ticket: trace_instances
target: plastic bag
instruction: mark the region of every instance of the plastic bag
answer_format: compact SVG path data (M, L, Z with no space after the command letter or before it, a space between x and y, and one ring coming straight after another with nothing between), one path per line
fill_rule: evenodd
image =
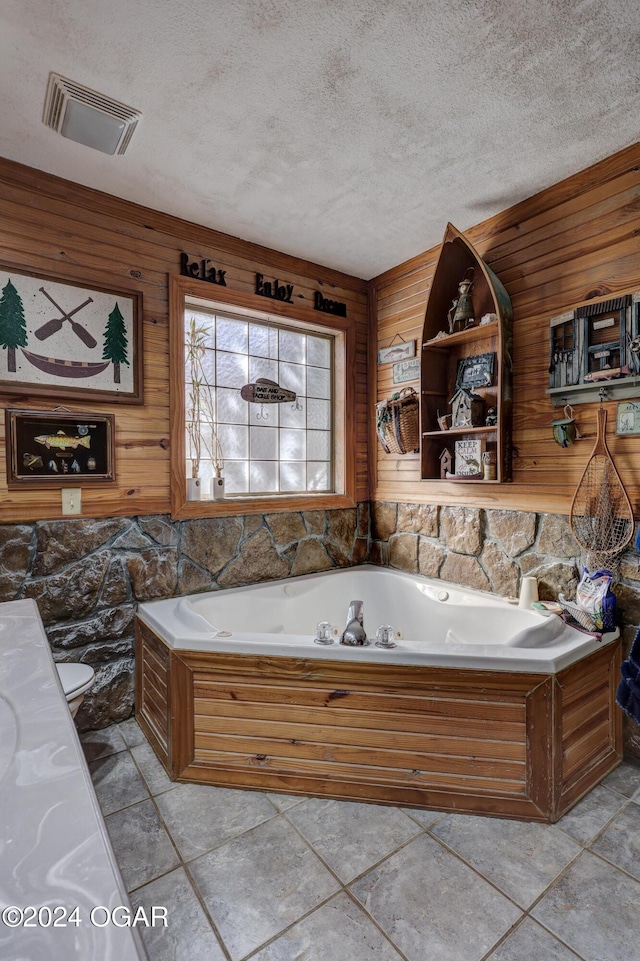
M582 576L576 592L576 604L583 610L592 615L598 630L612 630L615 624L616 604L616 598L611 588L613 578L611 572L607 570L599 570L592 573L584 567Z

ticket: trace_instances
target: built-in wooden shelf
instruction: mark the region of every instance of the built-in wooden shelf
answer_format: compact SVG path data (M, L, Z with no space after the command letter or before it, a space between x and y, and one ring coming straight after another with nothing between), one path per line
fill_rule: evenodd
M492 322L483 325L475 324L471 327L465 329L451 334L444 338L432 339L423 343L423 348L450 349L453 345L461 344L472 343L485 333L490 333L498 327L497 322Z
M597 402L602 388L605 390L605 396L607 401L636 398L640 392L640 377L636 375L623 377L611 380L603 380L594 382L550 388L546 390L554 407L562 407L568 404L574 405Z
M441 481L441 456L445 448L455 455L454 445L457 439L475 436L486 439L485 451L496 454L496 480L475 479L467 481L474 484L499 483L511 480L511 369L512 307L505 288L462 234L448 223L433 278L425 313L421 354L421 479ZM458 388L459 365L462 360L482 354L495 354L492 384L471 389L483 399L485 418L490 407L496 410L496 423L490 426L454 427L444 431L438 429L439 418L450 411L450 403ZM471 295L476 322L471 326L436 339L438 334L448 326L447 316L458 293L458 287L470 268L474 269ZM489 314L497 318L480 326L479 319Z
M448 436L455 435L457 436L469 434L488 434L497 432L497 425L492 426L467 427L455 428L451 428L445 431L440 430L426 431L422 433L422 437L438 437L445 438Z
M445 478L446 482L459 483L482 484L500 484L503 482L497 479L491 480L487 480L480 478L466 477L462 475L457 476L450 476Z

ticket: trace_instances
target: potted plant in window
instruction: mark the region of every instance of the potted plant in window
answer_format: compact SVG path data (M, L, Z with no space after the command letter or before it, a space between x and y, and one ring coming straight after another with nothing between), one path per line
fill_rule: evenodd
M202 485L200 475L200 463L204 452L212 462L214 472L212 493L215 500L224 498L224 481L223 472L224 462L222 450L217 434L213 388L207 379L203 361L205 356L207 330L203 327L198 327L196 317L190 316L185 343L186 369L189 381L186 408L186 430L190 445L191 477L187 479L187 496L189 500L200 500L202 496Z

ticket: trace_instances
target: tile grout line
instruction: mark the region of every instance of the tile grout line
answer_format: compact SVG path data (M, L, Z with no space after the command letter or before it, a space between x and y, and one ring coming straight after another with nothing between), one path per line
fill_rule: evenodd
M142 885L130 890L129 894L142 889L146 884L150 884L180 868L182 869L193 893L201 907L206 921L209 925L212 933L224 955L229 961L233 960L216 926L202 897L198 887L188 867L189 863L185 862L169 828L158 806L155 801L155 797L150 792L150 797L160 824L165 832L178 858L178 865L159 875ZM143 774L129 748L133 760L143 779L147 783ZM168 792L159 792L163 794Z
M233 960L221 934L211 916L190 867L194 862L227 844L259 828L263 825L279 817L288 823L302 839L305 844L329 871L340 886L339 890L334 892L298 918L267 941L257 946L252 952L238 960L244 961L267 947L296 925L324 906L340 893L346 893L363 911L399 955L402 961L408 961L405 956L360 904L351 895L344 884L296 827L286 816L286 812L295 808L306 801L308 796L301 796L299 802L283 810L277 807L276 803L269 796L269 792L258 792L267 799L273 808L273 815L238 833L224 839L210 848L189 859L184 859L167 823L155 801L155 797L169 792L171 788L153 795L141 769L129 748L133 760L150 793L149 798L153 803L160 822L170 840L179 860L179 867L183 868L193 891L205 914L206 918L226 957ZM174 871L176 866L128 892L137 891Z
M213 934L217 941L224 955L229 961L233 961L232 956L225 943L223 938L211 916L208 908L202 896L198 886L187 864L183 864L182 866L188 881L195 896L203 911L206 920L209 924Z
M499 949L517 929L518 930L529 918L533 923L538 924L558 942L564 947L579 961L588 961L583 956L579 954L572 948L560 937L550 930L527 913L525 913L507 932L490 948L486 954L481 957L478 961L491 961L495 951Z
M445 851L451 854L458 860L466 866L477 876L487 883L498 893L503 897L510 901L522 914L526 914L526 909L519 905L512 896L506 893L493 881L485 876L476 866L465 859L460 853L450 846L443 839L432 833L429 828L427 832L430 838L437 842ZM583 853L580 850L579 854Z
M263 943L248 954L242 957L239 961L246 961L275 942L293 928L321 909L332 900L341 894L345 894L363 913L390 945L402 961L410 961L407 957L393 941L376 920L350 890L349 886L372 870L411 841L420 836L424 832L423 828L400 846L360 874L347 882L343 882L340 878L295 824L286 817L286 812L280 812L283 818L301 839L311 852L329 872L339 885L339 889L317 904L288 925L267 941Z
M323 907L340 893L344 893L357 906L391 946L403 961L409 961L404 954L350 890L347 886L358 880L425 832L425 828L412 818L419 830L399 846L349 881L344 883L292 821L285 814L300 805L293 805L284 811L277 809L275 803L269 799L274 808L274 815L233 836L226 838L205 852L200 853L187 861L182 857L169 828L154 802L160 822L168 835L176 851L181 866L185 871L197 897L203 908L214 933L225 948L225 953L231 958L223 939L209 913L190 868L193 862L213 852L226 844L254 831L278 817L287 823L300 838L313 855L317 858L338 884L339 888L285 927L268 940L259 945L248 954L242 957L242 961L249 958L277 940L298 924ZM176 869L175 867L131 890L138 890ZM268 798L267 792L259 792L264 796Z
M633 875L625 868L610 859L603 853L593 849L593 845L600 840L611 826L630 805L636 803L632 798L626 798L616 812L602 825L600 829L585 842L580 841L565 832L567 836L581 845L583 850L598 858L608 865L619 871L632 880L640 883L640 876Z
M570 834L565 829L561 827L561 821L557 822L553 825L560 830L568 837L586 849L597 840L599 839L604 832L608 829L611 824L632 801L630 798L623 798L619 795L617 796L621 801L620 806L594 834L587 840L583 841Z
M346 887L355 883L372 870L376 868L420 836L425 833L426 829L418 824L420 830L370 866L346 882L342 881L335 871L315 848L312 843L293 822L286 818L287 821L313 853L331 873L342 887Z

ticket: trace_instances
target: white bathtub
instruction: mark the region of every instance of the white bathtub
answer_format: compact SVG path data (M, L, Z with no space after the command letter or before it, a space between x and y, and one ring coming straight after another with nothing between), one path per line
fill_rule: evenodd
M231 652L322 659L396 663L554 674L618 637L618 632L605 636L603 642L569 627L557 616L519 609L498 596L461 588L450 583L377 567L364 566L142 604L138 608L139 618L176 650ZM316 623L328 620L339 634L343 629L350 600L364 602L364 626L372 643L365 647L348 647L337 642L324 647L314 643ZM400 634L393 649L381 649L373 644L378 626L390 623Z

